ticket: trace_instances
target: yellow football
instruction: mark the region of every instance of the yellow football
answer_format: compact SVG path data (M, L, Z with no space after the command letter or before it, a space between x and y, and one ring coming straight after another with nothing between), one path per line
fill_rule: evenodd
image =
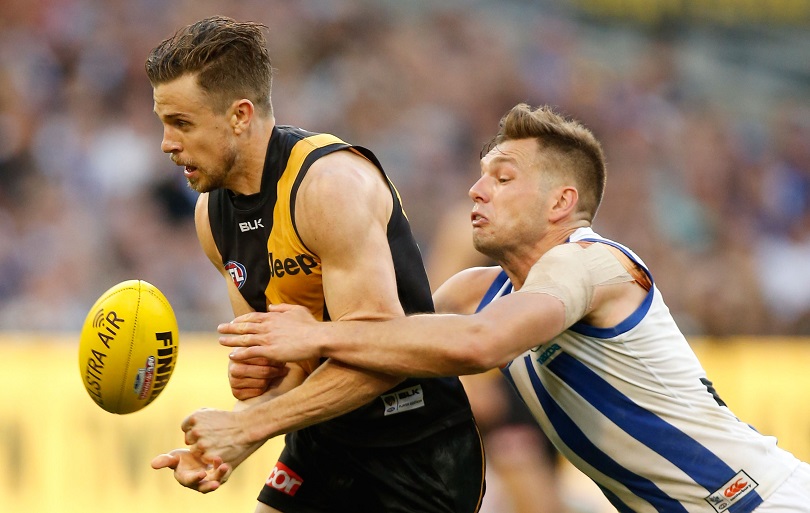
M81 331L79 345L79 367L84 386L91 398L104 410L117 414L126 414L140 410L153 401L167 385L177 361L179 336L175 314L168 300L154 285L142 280L128 280L114 286L102 294L89 311Z

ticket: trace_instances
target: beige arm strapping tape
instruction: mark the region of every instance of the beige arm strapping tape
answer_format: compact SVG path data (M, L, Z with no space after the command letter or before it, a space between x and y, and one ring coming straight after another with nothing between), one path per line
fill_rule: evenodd
M565 243L551 249L536 262L531 269L523 286L518 292L525 293L545 293L557 298L563 303L565 310L565 330L581 319L590 308L596 286L633 281L634 279L605 243L594 243L584 247L576 243Z

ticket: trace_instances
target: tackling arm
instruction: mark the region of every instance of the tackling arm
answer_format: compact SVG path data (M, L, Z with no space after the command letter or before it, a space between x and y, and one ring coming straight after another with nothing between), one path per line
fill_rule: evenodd
M647 292L637 286L622 261L626 256L604 244L593 244L584 248L577 244L561 244L545 253L531 269L520 291L493 302L479 313L472 315L423 315L377 323L330 323L322 326L312 323L299 312L275 313L290 310L288 306L274 307L265 319L256 319L264 332L262 338L236 337L220 339L226 345L265 345L244 351L241 356L262 355L272 360L281 357L293 360L311 355L324 355L365 368L405 376L461 375L481 372L506 363L526 350L545 343L580 319L584 319L594 325L613 326L632 312ZM454 304L465 289L475 290L474 273L460 273L437 292L443 303ZM240 325L219 330L223 333L243 333ZM291 344L297 340L305 340L303 349ZM249 315L239 321L252 321Z
M545 294L511 294L494 302L476 315L453 315L449 314L419 315L376 323L345 322L327 324L313 343L319 344L321 354L364 367L406 376L448 376L480 373L506 363L530 348L540 345L560 333L564 317L564 309L560 300Z
M481 372L506 363L527 350L547 342L581 319L593 325L608 327L614 326L633 312L644 299L646 292L627 270L632 264L620 251L605 244L580 245L573 243L558 245L543 255L531 269L520 291L499 299L475 315L423 315L391 320L384 323L332 323L318 330L312 340L320 354L381 371L410 376L471 374Z
M267 313L249 314L219 328L221 333L233 335L219 338L224 345L240 348L231 355L234 360L262 355L272 360L309 358L313 355L322 355L360 367L401 376L447 376L479 373L507 362L527 349L539 345L563 330L564 308L561 301L548 294L511 294L494 302L476 315L424 314L376 322L351 321L318 323L303 308L287 305L272 306ZM437 311L474 312L487 287L498 272L499 268L476 268L458 273L435 293Z

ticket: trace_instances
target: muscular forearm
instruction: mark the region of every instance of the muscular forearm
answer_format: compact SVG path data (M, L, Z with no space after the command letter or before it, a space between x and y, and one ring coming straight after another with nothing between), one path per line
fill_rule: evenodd
M286 433L297 430L331 419L349 412L363 405L402 381L402 379L365 370L357 369L336 361L328 360L312 373L302 385L290 391L266 401L253 405L244 412L252 418L249 428L250 442L261 441Z
M515 293L500 299L475 315L428 314L377 321L354 321L318 322L302 307L279 305L266 314L251 314L219 326L221 344L236 348L230 357L235 360L263 357L271 361L294 361L306 358L325 356L357 367L397 376L419 377L424 376L450 376L480 373L508 362L528 349L550 340L563 330L564 305L552 295L538 293L528 294Z
M361 367L403 376L445 376L470 374L482 372L498 365L498 357L484 341L492 342L487 323L471 316L430 314L414 316L375 323L347 321L324 323L319 329L321 336L316 338L323 355Z
M543 294L513 294L494 303L480 313L473 315L420 315L371 323L348 321L328 323L315 327L317 335L313 338L321 354L360 367L402 376L442 376L480 373L505 363L527 350L553 338L561 331L564 312L562 303L554 297Z

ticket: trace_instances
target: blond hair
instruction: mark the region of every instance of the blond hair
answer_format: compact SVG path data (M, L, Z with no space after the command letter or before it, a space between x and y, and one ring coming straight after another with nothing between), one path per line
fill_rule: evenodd
M567 119L546 106L533 109L525 103L520 103L514 107L500 119L498 134L482 149L482 156L504 141L522 139L535 139L544 155L550 157L555 164L549 171L563 178L572 178L580 194L579 209L587 214L592 221L601 202L604 192L606 180L606 170L604 154L601 145L590 130L575 120Z

